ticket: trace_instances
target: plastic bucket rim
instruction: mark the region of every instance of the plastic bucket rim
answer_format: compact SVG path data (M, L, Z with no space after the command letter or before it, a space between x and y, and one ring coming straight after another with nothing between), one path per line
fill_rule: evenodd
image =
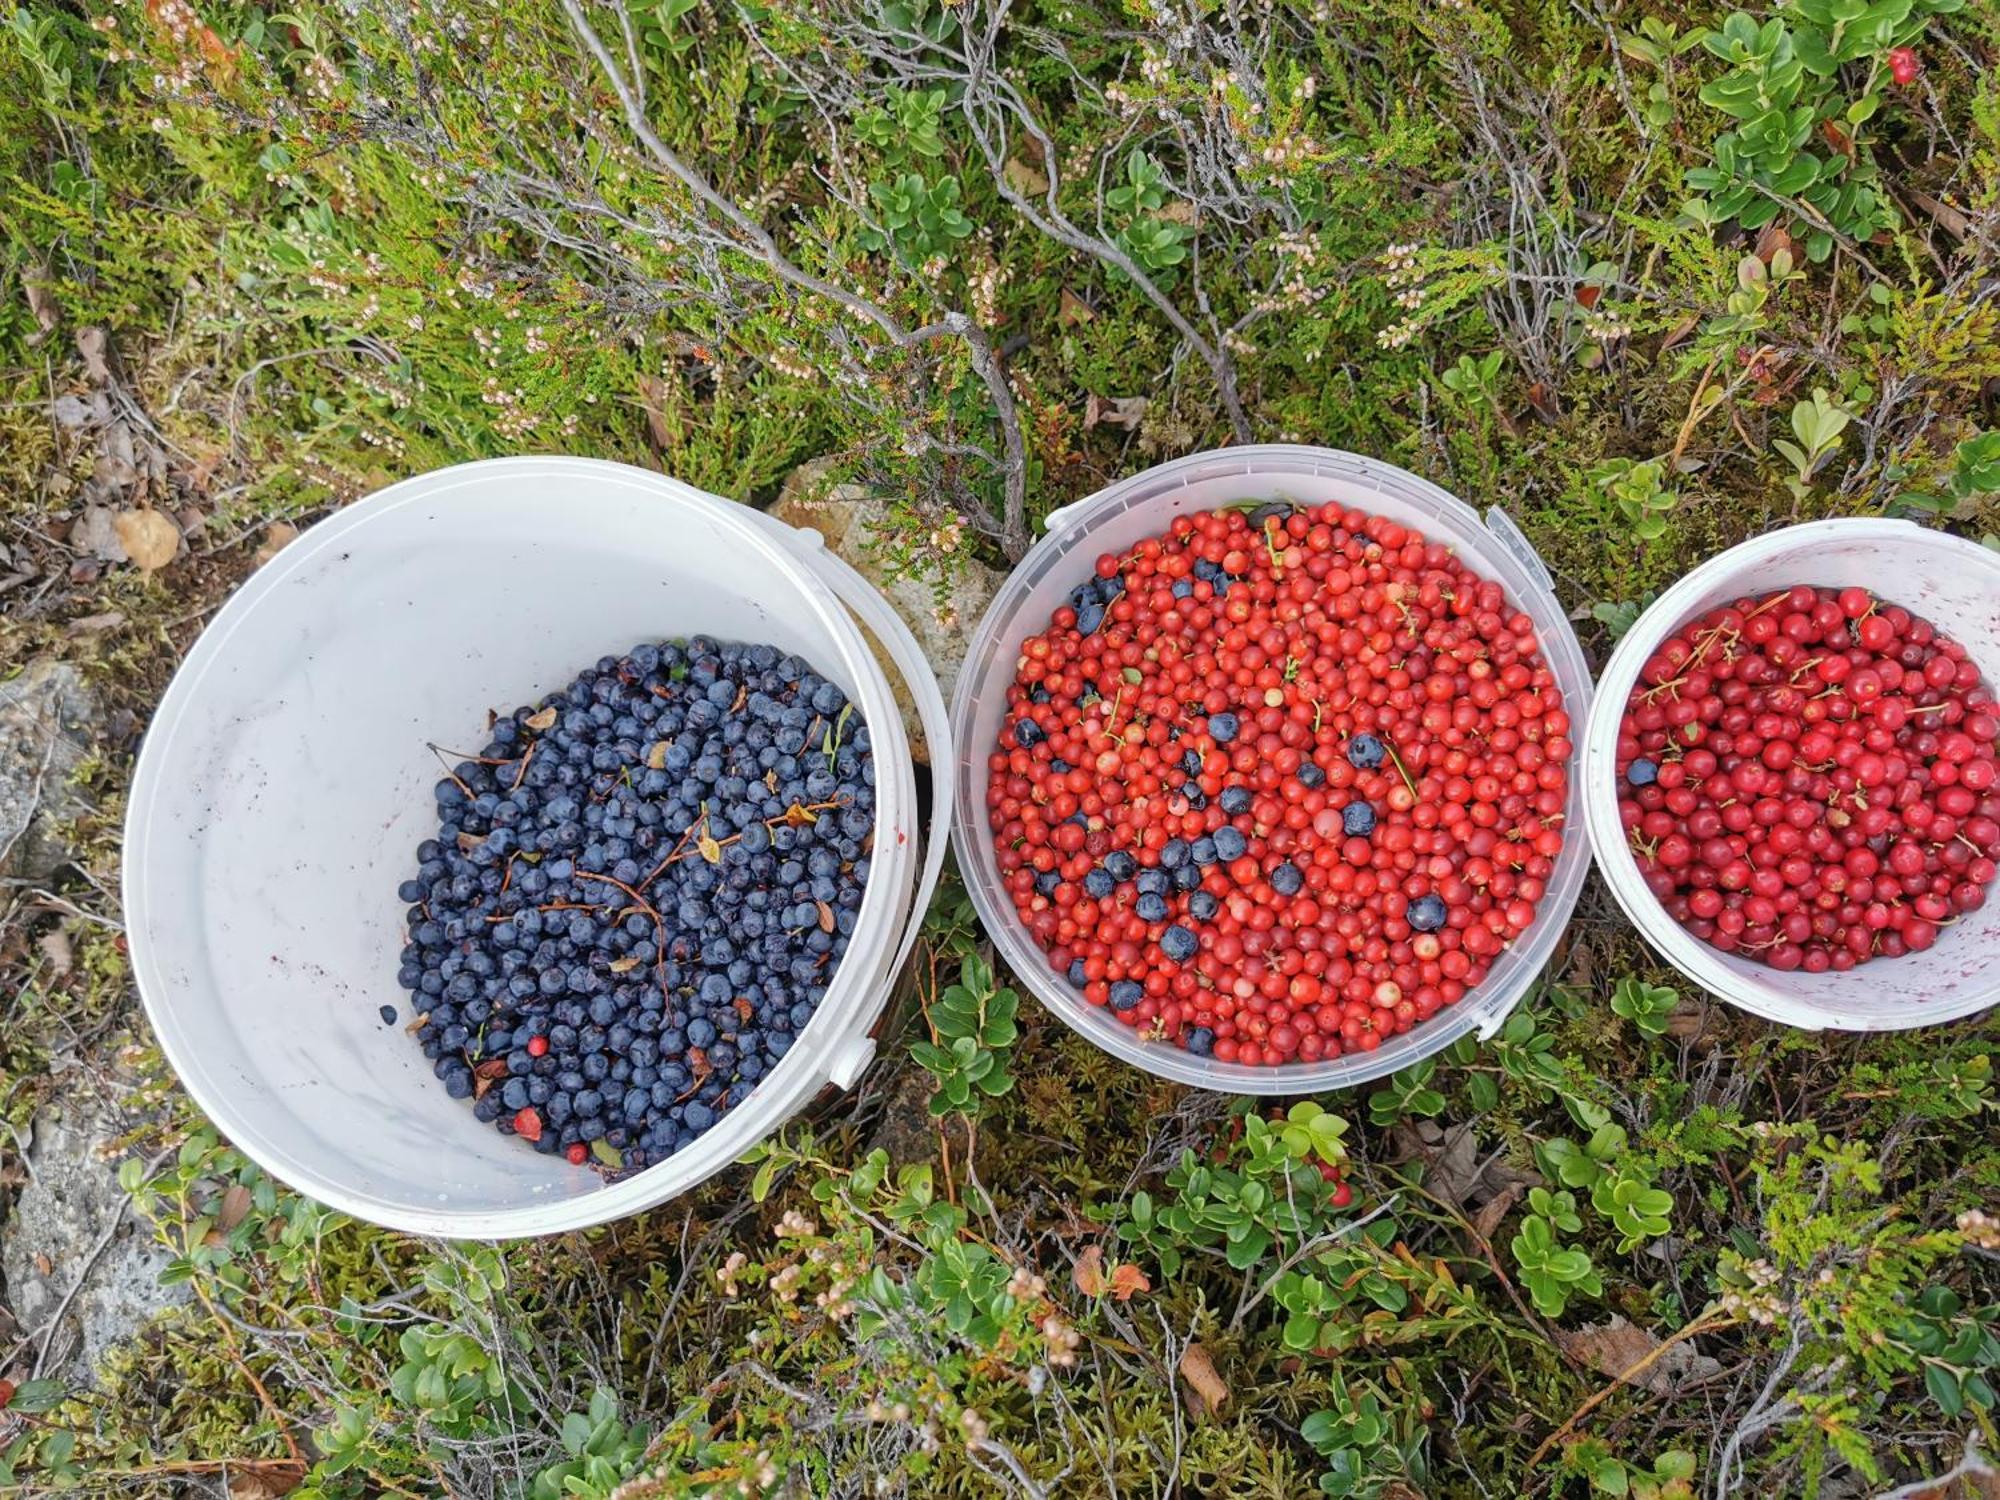
M584 1229L629 1216L696 1187L774 1132L827 1084L832 1062L852 1046L872 1046L866 1035L888 998L881 957L895 953L904 925L922 920L909 904L914 887L914 839L875 859L854 938L879 937L878 954L861 970L846 960L797 1043L744 1101L683 1152L601 1189L503 1208L457 1209L377 1201L347 1186L245 1123L231 1104L229 1087L211 1076L176 1011L188 998L160 969L146 923L150 868L158 857L150 825L161 810L158 777L204 681L262 601L317 556L391 509L457 495L497 475L564 477L637 490L700 506L791 583L827 633L828 648L871 701L866 716L878 754L877 832L917 819L913 764L893 689L851 616L829 586L776 540L734 514L735 504L662 474L610 461L558 454L478 460L427 471L378 489L315 525L236 590L183 658L147 727L135 769L123 834L121 889L134 977L147 1018L175 1075L195 1103L232 1145L288 1186L344 1214L394 1230L456 1238L513 1239ZM897 768L893 783L879 774L884 761ZM523 1164L538 1169L548 1161L531 1155ZM866 929L861 914L879 894Z

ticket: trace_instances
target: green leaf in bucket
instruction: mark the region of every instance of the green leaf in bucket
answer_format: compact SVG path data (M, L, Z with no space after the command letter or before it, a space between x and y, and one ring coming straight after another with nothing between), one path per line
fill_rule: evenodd
M623 1169L624 1159L622 1152L608 1143L604 1138L598 1138L591 1143L591 1150L594 1157L603 1164L614 1169Z

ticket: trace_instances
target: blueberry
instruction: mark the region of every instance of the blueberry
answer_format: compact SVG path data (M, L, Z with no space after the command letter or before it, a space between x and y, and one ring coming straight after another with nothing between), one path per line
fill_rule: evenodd
M1195 954L1198 948L1198 941L1194 933L1184 926L1177 924L1168 928L1160 940L1160 948L1167 958L1177 963L1184 962Z
M1441 897L1433 893L1419 897L1406 908L1406 920L1412 929L1419 932L1434 932L1446 924L1447 908Z
M1216 830L1213 840L1217 858L1225 862L1235 861L1247 852L1247 841L1244 835L1234 827L1226 825Z
M1087 983L1083 960L1077 958L1071 962L1066 972L1065 977L1071 986L1079 990L1083 989Z
M1171 888L1171 876L1164 869L1152 868L1141 871L1136 878L1135 885L1139 893L1147 895L1165 896Z
M1188 857L1188 843L1177 836L1168 840L1161 850L1159 860L1161 867L1171 871L1182 865Z
M1641 787L1654 784L1658 777L1658 764L1649 758L1638 758L1631 762L1626 773L1629 784Z
M1189 915L1199 921L1210 921L1218 914L1220 902L1216 896L1205 890L1196 892L1190 897L1188 907Z
M1232 817L1248 813L1251 809L1253 802L1253 795L1249 788L1237 785L1223 789L1218 799L1221 810Z
M1122 980L1110 985L1109 1002L1112 1009L1120 1013L1127 1012L1136 1007L1144 997L1144 988L1140 983L1130 980Z
M1157 894L1147 893L1137 899L1134 910L1140 919L1149 923L1164 921L1168 915L1169 909L1163 896Z
M1077 611L1076 628L1079 634L1087 636L1095 633L1102 625L1106 617L1106 610L1102 604L1092 602Z
M1046 739L1046 733L1038 723L1031 718L1024 717L1017 720L1013 727L1013 733L1016 743L1024 748L1030 748Z
M1207 723L1208 733L1219 743L1229 743L1237 737L1241 725L1236 714L1224 712L1209 716Z
M1271 872L1269 880L1273 890L1280 895L1294 895L1303 887L1304 879L1302 871L1294 864L1288 860L1281 863Z
M386 1004L379 1007L378 1013L384 1025L394 1025L399 1015L395 1006Z
M1137 861L1129 852L1118 850L1107 854L1103 862L1105 870L1118 882L1130 880L1134 877L1138 869Z
M1296 774L1301 783L1309 788L1316 788L1326 781L1326 773L1315 762L1308 760L1301 763Z
M1212 1054L1215 1038L1212 1030L1205 1027L1196 1027L1185 1033L1184 1044L1186 1050L1198 1056L1208 1056Z
M1367 770L1379 767L1385 758L1384 742L1373 734L1363 733L1355 736L1349 742L1346 753L1350 764L1359 769Z
M1349 836L1364 837L1374 830L1377 820L1375 812L1370 802L1356 800L1345 805L1341 812L1343 831Z
M1209 836L1203 836L1194 840L1190 847L1190 854L1193 864L1198 867L1205 867L1216 862L1218 855L1214 838Z
M1183 600L1191 597L1193 590L1193 582L1188 579L1178 579L1172 586L1171 591L1172 597L1178 600Z
M1034 888L1041 896L1052 897L1062 881L1059 872L1052 870L1038 872L1034 879Z
M1101 866L1087 872L1083 881L1085 892L1094 900L1103 900L1111 896L1117 884L1108 870Z

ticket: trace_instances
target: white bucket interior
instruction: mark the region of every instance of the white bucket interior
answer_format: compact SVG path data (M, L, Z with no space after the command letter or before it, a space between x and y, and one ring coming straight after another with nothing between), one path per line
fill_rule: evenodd
M1491 530L1470 507L1434 485L1389 463L1310 446L1264 445L1193 455L1133 476L1049 517L1049 533L1014 571L980 624L954 695L952 723L960 747L955 835L963 875L979 917L1010 967L1046 1007L1109 1052L1147 1071L1188 1084L1235 1093L1296 1094L1354 1086L1408 1066L1473 1031L1489 1036L1530 988L1553 952L1583 886L1590 859L1578 780L1572 775L1563 850L1528 934L1496 960L1486 978L1460 1001L1372 1052L1355 1052L1328 1061L1256 1067L1198 1056L1170 1043L1148 1043L1100 1007L1090 1006L1049 966L1046 956L1024 930L995 862L987 812L988 756L998 739L1023 640L1039 631L1103 552L1117 552L1165 530L1175 516L1249 500L1287 500L1310 506L1337 503L1407 524L1456 550L1475 573L1501 583L1509 600L1530 615L1577 732L1590 705L1591 679L1580 646L1544 570L1507 518L1494 512Z
M1944 927L1934 948L1894 959L1876 959L1845 973L1786 972L1715 949L1680 928L1653 897L1626 845L1617 810L1616 741L1625 706L1645 661L1674 630L1708 610L1743 596L1762 596L1798 584L1832 588L1859 586L1910 610L1965 646L1989 685L2000 682L2000 553L1905 521L1850 518L1795 526L1745 542L1694 570L1649 607L1619 644L1605 670L1583 744L1586 811L1600 869L1626 912L1660 953L1710 992L1769 1019L1804 1027L1867 1030L1901 1029L1961 1018L2000 1002L2000 898Z
M144 746L128 821L125 901L139 986L167 1056L194 1097L236 1145L282 1179L339 1209L394 1227L466 1236L538 1234L607 1220L673 1196L736 1159L833 1079L847 1083L872 1051L871 1028L911 915L920 829L908 746L886 677L835 597L789 549L730 504L646 471L576 459L518 459L466 465L403 482L313 528L244 586L195 646L164 699ZM582 668L639 642L694 634L770 643L800 656L847 691L870 728L879 790L874 863L849 953L801 1040L746 1101L685 1151L616 1185L497 1133L444 1091L405 1025L414 1009L396 981L404 912L394 888L414 871L416 845L435 831L432 788L442 772L426 741L477 753L487 717L564 685Z

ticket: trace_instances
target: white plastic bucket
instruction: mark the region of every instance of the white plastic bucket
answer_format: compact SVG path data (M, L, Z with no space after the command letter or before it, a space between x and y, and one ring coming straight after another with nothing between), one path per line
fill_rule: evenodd
M905 676L941 766L953 744L935 681L909 633L863 580L806 532L646 470L579 458L543 457L468 463L396 484L313 527L243 586L196 643L159 706L140 755L127 819L124 899L137 984L164 1052L194 1099L236 1146L280 1179L336 1209L391 1228L458 1237L517 1237L593 1226L666 1201L738 1159L829 1086L850 1087L874 1054L872 1032L913 943L943 857L952 788L938 777L931 825L921 826L913 765L892 686L848 610L861 615ZM845 690L872 731L878 800L873 867L848 950L810 1025L749 1097L685 1150L616 1184L498 1134L445 1092L412 1037L376 1014L383 1003L412 1014L396 976L404 909L395 892L435 821L431 788L441 773L425 742L476 750L488 708L505 710L564 684L587 664L639 642L694 634L771 643L801 656Z
M1904 607L1963 644L1989 684L2000 681L2000 553L1902 519L1851 518L1795 525L1746 541L1694 569L1649 606L1619 643L1603 672L1581 746L1585 815L1598 864L1617 901L1657 952L1710 993L1766 1019L1808 1029L1897 1030L1961 1019L2000 1002L2000 901L1992 901L1943 929L1934 948L1894 959L1878 959L1844 973L1785 972L1714 948L1685 931L1654 898L1627 846L1618 811L1616 745L1625 707L1642 668L1665 639L1686 622L1723 603L1800 584L1837 589L1856 585Z
M1309 506L1337 503L1413 526L1428 538L1451 545L1479 575L1495 581L1532 620L1574 726L1583 724L1592 693L1588 666L1546 568L1509 518L1495 508L1486 517L1431 483L1392 465L1357 455L1312 447L1268 444L1197 454L1134 475L1048 517L1047 532L1005 582L980 624L954 695L951 719L960 748L954 840L974 908L1008 965L1045 1007L1112 1055L1156 1075L1186 1084L1238 1094L1290 1095L1351 1087L1408 1066L1473 1032L1489 1038L1528 991L1551 955L1582 889L1591 856L1582 828L1581 793L1573 773L1566 812L1566 841L1525 941L1500 955L1483 981L1454 1005L1375 1050L1314 1063L1254 1066L1201 1057L1169 1043L1152 1043L1076 994L1023 929L994 859L986 799L989 754L999 735L1022 643L1041 629L1102 552L1115 552L1164 531L1175 516L1248 500L1286 500Z

